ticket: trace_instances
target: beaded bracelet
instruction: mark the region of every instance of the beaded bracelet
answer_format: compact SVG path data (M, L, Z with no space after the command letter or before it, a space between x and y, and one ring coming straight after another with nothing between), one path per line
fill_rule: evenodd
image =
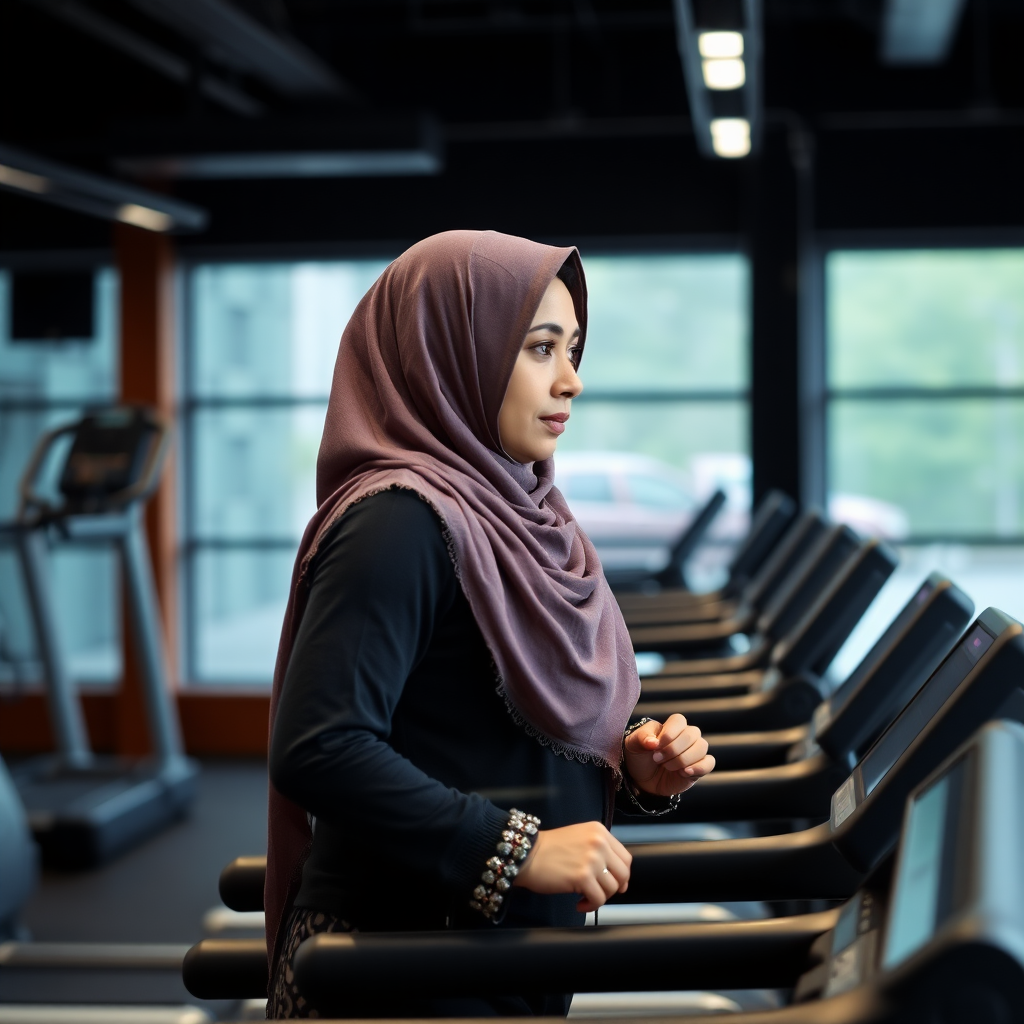
M666 798L646 793L638 787L627 771L624 771L624 787L632 804L647 816L661 816L676 810L681 802L682 794L674 794ZM623 754L626 738L642 726L652 721L649 717L644 717L628 725L623 735ZM645 806L640 799L642 795L648 798L652 796L658 801L667 801L667 806L655 809ZM625 757L623 763L625 768Z
M511 887L514 879L532 847L531 837L536 835L541 822L539 818L512 808L509 820L496 847L496 854L488 859L481 877L481 883L476 886L469 904L472 909L480 911L486 918L493 919L499 912L504 901L504 895Z

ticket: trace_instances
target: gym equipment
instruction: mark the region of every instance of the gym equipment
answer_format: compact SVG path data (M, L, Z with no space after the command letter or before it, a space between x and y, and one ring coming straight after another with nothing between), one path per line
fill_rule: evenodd
M0 758L0 856L0 943L19 938L18 918L21 910L36 885L38 873L38 853L32 838L24 810L4 761Z
M629 606L622 595L617 598L627 625L632 627L681 624L687 622L713 622L734 619L737 624L735 633L751 627L791 571L825 530L824 520L816 510L808 510L793 523L753 575L746 581L734 599L726 598L680 602L677 593L653 595L640 607Z
M845 563L830 585L785 635L770 648L766 667L732 673L728 672L689 676L663 676L641 680L641 703L634 715L656 717L648 709L649 698L678 697L701 698L735 696L759 692L765 697L765 708L774 700L780 714L787 716L787 721L774 725L802 723L827 693L821 678L895 567L896 555L880 542L873 540L864 543ZM755 665L762 660L762 652L770 641L763 638L757 651L750 651Z
M852 628L841 629L834 625L834 636L819 648L817 660L797 662L796 657L807 647L780 643L773 652L772 662L767 669L689 677L668 677L642 681L641 699L634 711L634 717L664 718L675 712L690 717L707 733L790 728L805 725L824 699L829 698L830 684L821 676L830 662L829 653L834 657ZM814 638L814 630L802 627L801 634L809 640ZM965 606L970 600L957 591ZM827 600L821 608L823 619L827 610ZM807 617L801 627L809 626Z
M400 968L404 986L424 996L558 990L600 992L635 984L650 989L777 987L793 988L793 1004L782 1008L732 1016L740 1024L820 1024L943 1024L969 1020L996 1024L1024 1018L1024 897L1017 868L1024 856L1024 731L1017 722L993 722L967 741L904 800L898 852L839 909L759 922L401 935L325 934L308 939L294 957L297 986L322 1010L343 1009L346 996L383 989ZM185 978L198 973L194 949L186 959Z
M832 795L830 820L811 828L782 835L722 841L667 843L630 847L634 857L629 888L618 901L644 903L847 898L866 873L876 868L895 842L902 805L909 792L973 731L995 716L1024 720L1024 630L1017 621L990 607L973 624L903 711L870 747L852 773ZM746 776L748 800L735 799L734 810L739 821L762 816L761 801L774 798L753 772L725 773ZM694 794L715 775L703 780L686 795Z
M756 509L746 536L737 549L729 566L727 582L721 589L707 593L693 593L683 586L675 586L662 582L661 588L655 591L625 592L616 595L628 622L630 611L671 603L683 606L688 604L719 603L738 597L742 589L759 569L772 550L795 515L796 507L792 499L780 491L772 490L767 493Z
M772 766L797 761L823 752L836 763L852 769L861 755L898 714L937 667L971 619L974 603L946 578L936 572L928 578L843 683L815 707L809 724L768 731L705 734L716 758L716 772ZM751 696L732 701L686 701L659 706L660 717L679 712L706 721L734 723L734 729L757 717L760 710L778 688L753 687ZM736 705L724 711L723 705Z
M716 490L684 529L671 546L667 563L662 569L654 572L640 568L606 569L606 576L612 589L617 592L639 589L649 586L664 586L685 587L685 565L693 552L703 540L711 524L726 501L726 495L722 490Z
M655 652L671 658L657 675L704 674L720 671L737 671L758 667L765 662L775 640L785 635L800 619L832 582L844 564L862 544L856 534L846 526L834 526L827 529L787 576L761 614L752 625L736 631L734 620L691 624L633 627L628 631L636 652ZM750 634L750 650L737 655L731 642L738 633Z
M49 432L38 443L20 484L21 502L17 520L0 528L17 547L44 669L50 719L57 746L56 754L22 764L13 774L45 863L72 868L88 867L104 861L184 814L194 798L198 765L183 755L176 708L171 692L150 559L144 533L143 508L157 487L169 439L168 427L151 409L121 407L92 412L76 422ZM97 756L90 751L83 714L60 642L46 566L48 542L57 540L114 546L120 555L135 649L137 654L154 757L133 763L121 759ZM59 500L53 501L38 490L40 472L65 437L71 440L58 482Z
M715 491L673 545L670 552L670 557L667 566L653 577L656 583L663 586L685 586L685 564L696 548L703 540L712 523L727 500L725 492L719 489Z

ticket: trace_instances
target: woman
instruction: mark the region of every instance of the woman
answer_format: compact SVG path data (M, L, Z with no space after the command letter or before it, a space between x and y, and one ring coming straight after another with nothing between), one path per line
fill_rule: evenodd
M699 732L679 716L624 732L640 688L628 635L595 553L552 483L552 456L581 385L577 372L586 336L586 288L578 253L492 232L456 231L421 241L392 263L357 307L342 337L318 463L318 508L302 540L281 641L271 710L270 817L266 906L271 969L270 1016L291 1017L315 1014L292 984L291 958L302 939L315 931L443 929L576 924L628 884L630 853L607 831L616 798L638 813L657 813L715 765ZM355 994L345 1003L352 1016L438 1016L566 1013L568 997L424 1000Z

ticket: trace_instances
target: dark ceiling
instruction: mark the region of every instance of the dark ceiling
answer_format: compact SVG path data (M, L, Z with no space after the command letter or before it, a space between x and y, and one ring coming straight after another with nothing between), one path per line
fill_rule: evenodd
M728 236L741 232L748 186L768 157L734 162L699 158L691 131L670 0L235 0L260 26L298 42L333 82L321 88L288 89L215 47L204 46L156 15L151 0L72 0L71 7L93 19L89 31L59 12L66 0L5 0L0 6L0 141L115 177L124 157L163 150L198 149L241 132L270 149L298 135L323 143L373 119L430 115L442 140L445 168L439 176L196 181L160 185L211 210L211 227L190 244L237 245L404 241L448 226L495 226L543 237ZM995 227L1024 224L1024 73L1024 1L969 0L947 59L933 67L885 67L878 59L883 0L764 0L764 106L767 131L799 136L815 157L815 221L822 228ZM106 244L109 225L16 196L0 193L0 249ZM164 57L163 72L97 37L96 24L125 31Z

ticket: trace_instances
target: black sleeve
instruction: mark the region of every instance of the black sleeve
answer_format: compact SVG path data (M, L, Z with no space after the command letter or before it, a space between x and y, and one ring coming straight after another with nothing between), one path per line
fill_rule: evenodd
M310 592L285 676L270 745L270 776L279 792L320 819L351 823L353 834L421 878L467 897L508 819L508 814L478 795L461 793L430 777L388 745L392 716L408 677L429 646L436 621L451 607L459 588L437 516L414 492L394 489L366 498L351 507L331 530L316 556Z

